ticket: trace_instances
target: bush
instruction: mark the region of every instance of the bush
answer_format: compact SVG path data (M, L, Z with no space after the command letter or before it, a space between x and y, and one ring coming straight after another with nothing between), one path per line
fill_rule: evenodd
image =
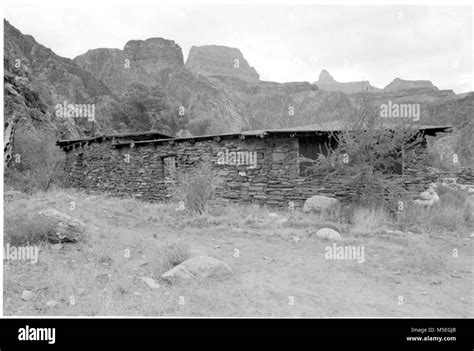
M30 193L40 190L47 190L53 183L60 184L62 180L63 174L64 155L58 147L54 145L55 137L49 133L30 128L19 126L15 133L13 152L13 158L9 167L5 169L5 182L15 189L23 192Z
M455 207L460 208L464 207L465 204L467 200L468 196L466 193L460 190L452 189L444 186L442 190L437 189L438 191L439 196L442 203L447 205L451 205Z
M49 219L37 214L31 214L21 210L20 212L6 216L4 220L4 244L9 243L16 246L28 245L41 243L46 241L49 234L53 234L56 227L54 222Z
M406 191L399 181L399 177L391 175L403 173L403 164L408 155L414 153L423 146L423 139L416 125L411 122L405 123L386 122L378 115L378 109L370 104L367 96L363 95L360 107L356 109L349 119L342 122L341 131L331 135L329 144L337 144L337 149L327 146L324 156L322 152L309 168L309 173L317 175L326 174L326 180L337 176L344 188L350 189L358 196L358 205L370 207L383 205L389 208L394 208L398 200L406 195Z
M158 250L158 259L155 263L156 267L154 267L156 271L162 274L185 261L191 257L188 246L184 244L180 243L172 243L161 247Z
M472 226L473 217L472 212L472 206L467 202L460 206L459 205L441 200L441 203L433 206L424 208L413 204L408 206L405 210L401 212L398 218L398 226L403 230L407 230L432 233L444 233L447 231L456 232L460 232Z
M201 214L206 211L207 204L213 195L219 182L216 173L212 168L212 164L208 162L202 162L191 171L189 171L178 173L176 181L172 189L173 197L178 201L183 201L185 210Z

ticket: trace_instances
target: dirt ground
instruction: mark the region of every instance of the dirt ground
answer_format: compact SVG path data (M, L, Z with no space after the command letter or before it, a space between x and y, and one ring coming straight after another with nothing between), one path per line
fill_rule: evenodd
M84 221L88 229L85 240L81 243L58 246L41 244L38 264L21 261L4 261L4 315L159 316L310 317L473 317L472 262L472 233L448 233L444 235L425 233L403 233L353 237L343 234L343 240L336 245L364 247L364 262L325 259L326 248L333 244L315 236L319 224L300 212L277 212L277 218L269 216L270 211L241 208L223 216L189 217L177 214L173 206L81 194L52 193L31 199L6 202L4 206L30 206L32 210L46 206L54 207ZM233 278L223 281L208 280L172 285L161 280L157 264L159 248L169 243L177 243L200 250L227 263L234 271ZM139 277L152 277L161 286L151 290ZM30 301L21 300L23 290L31 290L35 295ZM69 211L69 201L76 201L75 211ZM278 218L290 218L286 224L277 223ZM56 307L47 307L46 302L56 300Z

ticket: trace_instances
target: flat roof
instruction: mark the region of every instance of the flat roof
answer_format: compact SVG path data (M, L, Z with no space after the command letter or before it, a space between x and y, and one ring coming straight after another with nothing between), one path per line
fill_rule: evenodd
M115 145L143 144L159 142L171 142L194 141L214 139L234 138L238 137L244 139L247 137L258 137L262 138L270 136L278 137L287 136L309 136L322 133L335 133L349 130L342 121L334 121L324 123L276 129L264 129L231 133L212 134L206 135L182 137L174 137L158 132L153 131L147 132L129 133L102 135L90 138L78 139L59 140L55 143L63 148L79 144L112 140ZM427 135L435 135L440 132L451 132L452 126L389 123L382 123L379 129L389 129L401 126L417 128L415 129L422 131Z
M97 136L87 138L67 139L59 140L55 143L61 147L64 147L72 144L105 140L110 139L124 139L131 138L135 140L147 140L159 138L173 138L173 136L156 131L150 131L146 132L122 133L107 134L109 135L102 134Z

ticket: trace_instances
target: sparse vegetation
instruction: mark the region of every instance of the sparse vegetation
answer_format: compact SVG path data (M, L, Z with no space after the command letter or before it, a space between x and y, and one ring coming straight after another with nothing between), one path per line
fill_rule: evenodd
M4 244L9 243L16 246L39 244L45 242L47 239L48 234L54 233L55 227L55 223L43 216L34 213L30 213L24 210L19 210L18 212L12 213L10 212L4 219Z
M358 236L371 236L382 232L390 227L390 217L386 210L382 207L356 207L354 210L352 220L351 234Z
M182 173L178 172L176 181L172 188L173 198L177 201L181 201L184 206L183 210L194 212L201 214L206 211L208 202L213 195L219 182L219 180L210 162L202 162L193 169Z
M359 204L366 206L385 206L392 209L395 202L406 195L406 191L393 177L387 176L393 173L401 174L404 160L408 149L411 153L416 148L420 146L423 140L416 127L411 122L401 123L391 123L387 125L378 115L378 110L370 104L366 96L349 120L344 121L342 132L332 134L331 138L336 142L337 148L327 147L327 155L320 154L319 158L313 162L312 172L317 174L326 173L328 179L336 175L341 175L341 182L359 194Z
M40 193L6 202L6 224L11 229L22 224L19 220L10 221L16 212L17 219L35 213L47 204L84 222L90 234L80 243L62 245L61 250L44 243L41 247L37 264L19 261L5 261L4 310L6 315L75 315L218 316L392 316L394 312L398 316L466 316L466 304L471 300L469 273L471 264L468 246L464 246L468 227L457 226L456 232L449 222L435 231L417 231L406 218L397 221L378 208L355 207L351 210L350 221L295 211L277 211L253 205L229 205L209 208L204 214L176 210L176 204L147 203L132 199L121 199L70 190ZM202 251L232 266L235 277L225 282L191 282L180 285L163 284L161 273L189 258L191 249ZM341 233L343 240L339 245L365 245L366 258L364 263L325 260L325 248L333 243L316 238L315 233L321 228L332 228ZM401 288L413 292L403 307L387 307L387 301L393 301L393 291ZM435 219L440 213L430 212L423 221L432 221L437 226L455 213L446 211L444 219ZM35 292L35 299L28 302L20 300L23 288ZM140 277L151 277L160 284L159 289L151 289ZM426 303L426 292L441 302L435 305ZM364 293L356 294L351 290L341 288L342 281ZM455 270L465 279L450 279L449 275ZM403 234L389 234L386 229L403 229ZM452 260L452 247L459 248L459 257ZM76 203L75 211L68 213L71 197ZM59 302L53 309L45 306L50 299ZM298 303L289 307L287 299L291 294ZM29 228L38 228L37 223L27 220ZM353 307L339 303L348 299L353 302ZM69 304L70 296L75 296L75 306ZM182 295L185 301L184 306L177 303ZM6 234L19 231L5 228Z
M185 261L190 257L189 247L187 245L180 242L175 242L159 247L157 250L157 259L154 267L156 271L158 276L163 273Z
M36 129L24 127L17 127L15 134L13 152L13 158L9 167L5 169L5 183L17 190L28 193L32 193L39 190L47 190L53 184L61 184L63 176L64 153L54 144L55 140L54 136L47 132Z
M408 230L418 232L425 232L435 234L445 234L448 232L457 233L457 235L462 235L473 228L474 212L473 202L468 200L467 196L459 191L448 189L440 194L440 203L430 207L422 207L412 204L399 214L397 225L403 230Z

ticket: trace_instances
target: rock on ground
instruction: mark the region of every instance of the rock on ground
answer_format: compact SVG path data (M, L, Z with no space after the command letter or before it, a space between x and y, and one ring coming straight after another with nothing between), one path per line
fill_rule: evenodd
M48 240L54 243L65 242L75 242L80 241L84 237L86 225L83 222L55 209L50 208L39 212L39 214L51 220L55 223L55 229L53 233L48 233Z
M46 303L47 307L52 308L53 308L58 305L57 301L56 301L53 300L49 301Z
M174 267L163 274L162 277L165 280L172 283L175 283L180 281L189 280L195 277L190 271L180 264Z
M431 198L431 193L427 191L424 191L420 193L420 195L421 199L426 200L430 200Z
M384 231L387 233L385 234L396 235L403 235L404 233L402 231L398 230L392 230L388 229Z
M414 202L417 205L423 206L427 207L432 206L440 201L440 199L434 187L430 186L428 190L424 191L419 194L420 199L415 199Z
M338 241L342 240L341 236L336 230L329 228L323 228L319 230L318 231L316 234L317 237L322 238L327 240Z
M334 198L319 195L315 195L305 201L303 208L303 212L314 212L321 213L327 211L340 207L340 201Z
M26 290L25 289L22 293L22 298L24 301L28 301L32 299L32 297L33 299L35 295L32 291Z
M225 279L230 277L233 273L231 268L225 263L212 257L206 256L195 256L174 267L162 275L162 278L172 283L177 283L175 282L197 278L202 278Z
M161 286L155 282L154 279L146 277L141 277L140 279L145 283L152 289L157 289Z
M11 190L9 190L4 192L4 199L10 199L8 200L14 199L18 199L26 197L26 194L23 193L19 191Z

